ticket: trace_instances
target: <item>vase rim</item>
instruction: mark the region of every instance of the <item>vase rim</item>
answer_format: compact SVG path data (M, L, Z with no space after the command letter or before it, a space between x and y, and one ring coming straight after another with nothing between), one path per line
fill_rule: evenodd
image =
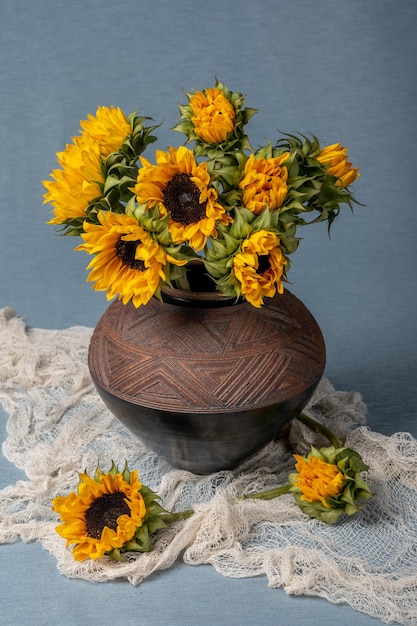
M204 279L204 265L201 259L193 259L187 263L187 271L190 279L190 289L186 289L174 287L164 284L161 288L161 297L163 302L181 306L188 306L197 307L202 305L206 307L215 307L232 306L246 302L244 298L234 295L230 296L226 296L216 291L215 283L208 284Z
M235 296L225 296L217 292L201 291L187 291L189 290L175 288L164 285L161 289L161 293L162 301L165 303L183 306L199 306L201 305L213 307L232 306L243 304L246 302L243 298L238 298Z

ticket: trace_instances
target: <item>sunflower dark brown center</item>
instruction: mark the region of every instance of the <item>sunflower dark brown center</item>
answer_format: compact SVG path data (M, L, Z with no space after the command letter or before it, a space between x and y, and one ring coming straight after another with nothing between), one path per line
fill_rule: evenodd
M270 263L269 255L259 255L258 258L258 268L257 273L261 275L265 273L268 269L269 270L271 266Z
M85 514L86 527L88 536L95 539L100 539L104 527L106 526L115 531L117 528L117 519L124 514L130 515L130 511L129 507L125 501L126 496L122 491L109 494L104 494L94 500L88 509Z
M187 174L175 174L172 179L166 184L163 194L165 207L170 213L173 220L182 224L187 225L198 222L206 216L206 202L199 203L200 192L198 188Z
M117 256L121 259L123 263L132 269L144 271L145 267L144 262L141 260L135 259L135 255L137 246L141 243L140 240L134 241L126 241L120 238L116 245L116 252Z

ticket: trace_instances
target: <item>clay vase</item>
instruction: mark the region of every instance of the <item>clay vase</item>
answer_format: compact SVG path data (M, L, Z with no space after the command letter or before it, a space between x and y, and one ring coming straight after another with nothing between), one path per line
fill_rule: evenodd
M155 298L139 309L114 301L104 313L93 333L89 349L89 368L97 391L109 409L134 435L176 467L200 474L235 468L279 435L285 427L304 407L311 397L323 373L325 362L325 345L319 326L307 308L289 290L268 300L260 310L245 302L240 302L209 292L188 292L166 288L162 302Z

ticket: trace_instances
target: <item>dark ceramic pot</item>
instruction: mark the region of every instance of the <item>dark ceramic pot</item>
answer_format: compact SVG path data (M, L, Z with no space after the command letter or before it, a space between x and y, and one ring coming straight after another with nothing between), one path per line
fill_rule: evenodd
M261 309L208 292L190 292L165 289L163 303L154 298L145 306L138 309L117 301L111 304L100 320L92 336L89 351L89 368L98 393L112 413L133 433L152 449L177 467L199 474L205 474L224 469L233 469L279 435L287 424L302 410L311 397L323 373L325 362L325 346L320 328L307 308L289 291L268 300Z

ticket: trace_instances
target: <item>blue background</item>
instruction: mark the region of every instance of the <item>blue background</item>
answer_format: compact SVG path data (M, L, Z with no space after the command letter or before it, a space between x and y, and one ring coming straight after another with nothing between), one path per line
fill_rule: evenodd
M290 289L310 308L322 328L328 351L326 375L338 389L361 391L369 410L369 426L385 434L406 430L417 436L415 409L417 396L416 173L416 53L417 3L413 0L354 0L240 1L214 0L71 0L0 0L0 307L11 306L31 327L62 328L74 325L94 326L108 304L103 294L95 293L85 281L86 254L72 252L79 240L59 237L52 226L46 226L50 208L42 204L42 183L56 165L56 155L79 130L79 122L100 105L119 106L127 113L138 109L164 125L159 131L158 149L181 143L181 136L169 131L178 118L177 102L186 103L182 92L212 86L216 76L233 90L245 93L247 105L260 110L247 127L254 147L277 138L278 131L315 133L325 145L339 141L348 147L353 162L362 172L355 186L357 199L364 204L352 213L345 207L328 237L324 224L302 230L303 241L293 259ZM0 546L0 596L2 617L7 625L34 624L213 625L334 624L373 624L379 621L320 599L287 597L282 590L268 589L265 577L236 580L220 577L210 566L192 568L179 563L167 572L157 573L137 588L122 582L96 584L65 579L57 572L53 558L37 544L17 544ZM23 477L4 457L0 457L0 487ZM4 440L6 416L3 411L0 434ZM153 146L145 155L153 159Z

